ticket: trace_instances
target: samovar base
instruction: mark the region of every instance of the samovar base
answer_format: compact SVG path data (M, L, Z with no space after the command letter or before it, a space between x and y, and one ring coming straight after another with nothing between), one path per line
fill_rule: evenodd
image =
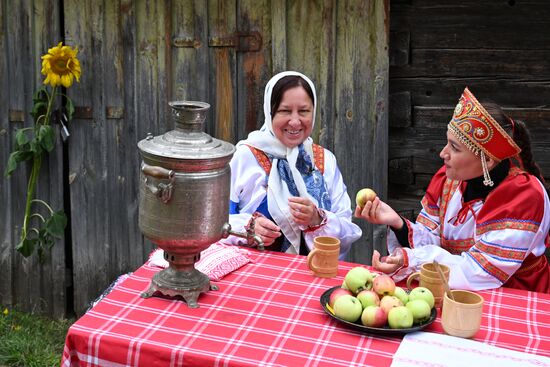
M149 287L145 292L141 293L141 298L150 298L157 292L163 295L171 297L181 296L184 299L189 308L199 308L197 301L200 293L210 290L218 290L217 286L210 283L209 277L194 268L192 271L179 271L171 266L154 275L152 279Z

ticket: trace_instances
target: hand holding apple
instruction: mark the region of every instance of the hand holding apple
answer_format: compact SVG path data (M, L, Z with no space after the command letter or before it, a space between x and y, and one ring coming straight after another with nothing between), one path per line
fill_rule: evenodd
M360 190L359 190L356 195L356 204L361 208L363 208L368 201L373 201L377 196L376 192L373 190L369 188L364 188Z

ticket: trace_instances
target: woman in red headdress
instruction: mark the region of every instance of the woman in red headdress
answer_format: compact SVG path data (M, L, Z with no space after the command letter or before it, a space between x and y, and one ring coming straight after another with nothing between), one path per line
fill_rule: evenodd
M399 280L418 270L421 264L435 260L451 267L449 283L452 288L479 290L504 286L546 293L550 293L550 268L544 251L550 244L550 203L540 170L533 160L529 135L524 122L511 120L496 104L481 104L466 87L448 125L447 144L440 153L445 165L434 175L422 200L422 210L414 223L401 217L388 205L377 198L355 211L355 216L376 224L387 224L391 230L388 235L388 250L391 255L381 260L379 252L375 251L372 260L373 266Z

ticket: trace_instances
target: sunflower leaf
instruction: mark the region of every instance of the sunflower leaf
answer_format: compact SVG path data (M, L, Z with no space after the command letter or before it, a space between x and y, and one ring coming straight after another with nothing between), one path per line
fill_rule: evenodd
M55 135L51 126L49 125L40 125L38 128L38 142L39 140L41 146L48 152L50 152L54 149L55 145Z
M45 231L50 235L54 237L60 238L63 236L65 228L67 224L67 218L63 211L57 211L52 214L50 218L44 223Z

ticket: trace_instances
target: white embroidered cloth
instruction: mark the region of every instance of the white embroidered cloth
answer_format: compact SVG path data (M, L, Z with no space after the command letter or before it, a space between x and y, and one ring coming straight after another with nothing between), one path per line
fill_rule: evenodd
M392 367L457 367L470 366L527 367L533 366L542 367L550 367L550 358L518 351L514 351L489 345L478 341L429 332L414 332L405 336L393 358Z
M226 245L218 242L211 245L206 249L201 252L201 257L199 261L195 263L195 268L208 276L211 281L218 281L228 274L232 272L251 261L249 255L249 251L241 247ZM164 251L161 249L157 249L149 256L149 264L155 266L164 268L168 267L168 263L164 258Z

